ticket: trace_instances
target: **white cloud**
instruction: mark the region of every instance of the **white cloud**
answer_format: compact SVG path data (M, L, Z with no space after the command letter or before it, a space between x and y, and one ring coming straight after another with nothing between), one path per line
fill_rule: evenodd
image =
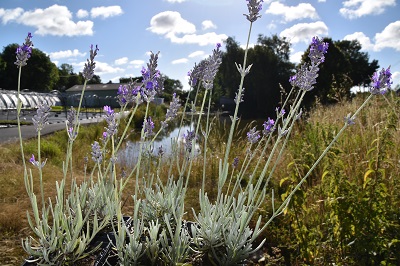
M128 57L121 57L123 58L116 59L114 62L115 65L122 65L128 63Z
M300 52L291 53L290 56L290 62L295 63L297 64L301 62L302 55L304 54L304 51L298 51Z
M7 24L10 21L16 20L22 14L24 10L22 8L18 7L19 8L11 9L6 9L0 8L0 17L2 21L3 24Z
M78 56L81 57L86 56L86 53L80 53L78 49L73 49L75 50L69 50L54 52L49 53L49 55L52 60L65 58L78 57Z
M206 20L202 22L202 29L204 30L211 29L215 29L217 28L215 24L210 20Z
M308 3L301 3L296 6L286 6L283 4L279 2L273 2L266 11L265 13L267 14L280 15L284 17L284 22L288 22L296 20L308 18L313 19L318 19L318 15L315 8L312 5Z
M212 33L208 33L199 35L195 34L191 34L185 35L181 37L178 37L174 35L168 36L173 43L177 43L182 44L186 43L187 44L197 44L201 46L210 45L216 45L217 43L221 43L226 40L228 36L224 34L217 34L214 32L210 32Z
M323 3L327 1L325 0L318 0L319 3Z
M166 0L167 2L172 3L181 3L187 1L185 0Z
M100 7L96 7L91 9L91 17L95 18L98 17L107 18L123 14L123 12L120 6L112 6L104 7L106 6L102 6Z
M385 28L381 33L377 33L375 36L375 50L378 51L382 50L384 48L392 48L396 50L396 51L400 51L400 45L399 47L400 39L400 20L397 21L392 23L391 23L387 26Z
M142 67L145 63L145 61L141 60L134 60L130 62L129 63L133 65L134 68L138 68Z
M184 64L188 62L188 59L186 58L182 58L180 59L174 60L171 62L173 65L178 64Z
M392 74L393 85L392 87L393 89L396 85L400 85L400 72L398 71L394 72Z
M151 26L147 29L152 32L158 34L173 34L182 33L186 34L189 33L193 33L197 30L194 25L181 17L181 15L179 12L171 11L164 11L152 17L150 21Z
M93 34L93 21L82 21L74 22L72 19L72 14L66 6L53 5L44 9L38 8L32 11L25 11L22 9L4 10L0 11L0 15L2 18L3 23L12 22L33 27L37 29L34 33L40 35L72 36L91 35Z
M89 16L89 12L83 9L79 9L76 14L77 17L80 18L84 18Z
M359 41L362 47L362 50L371 50L375 47L374 46L369 37L367 36L362 32L355 32L355 33L347 35L342 39L351 41L354 40L355 40Z
M205 56L205 52L203 51L196 51L188 55L189 58L199 57L203 57Z
M343 2L343 7L339 10L342 15L343 16L350 19L353 19L368 15L376 15L380 14L384 12L386 7L395 6L397 2L394 0L348 0Z
M109 63L101 62L96 62L95 74L98 75L102 75L106 74L115 73L123 72L124 70L124 69L117 67L113 67L108 64Z
M220 43L227 39L228 36L224 34L217 34L214 32L207 33L199 35L194 33L197 31L195 25L186 20L182 18L180 12L170 11L164 11L152 17L150 24L151 26L147 29L154 33L162 35L171 40L171 42L176 43L182 44L186 43L193 44L197 44L202 46L212 44Z
M328 35L328 28L324 22L320 21L316 22L310 23L300 23L296 24L293 26L284 30L280 33L280 37L285 37L292 43L297 43L302 42L309 43L314 36L324 36Z

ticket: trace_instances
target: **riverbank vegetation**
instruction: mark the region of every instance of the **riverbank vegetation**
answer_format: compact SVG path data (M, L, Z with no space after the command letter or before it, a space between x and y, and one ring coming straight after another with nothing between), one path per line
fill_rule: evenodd
M400 144L399 121L400 105L399 100L393 93L383 98L377 98L360 114L358 122L341 138L293 198L286 212L275 220L263 235L267 240L265 252L269 253L271 265L278 265L284 261L293 265L310 264L323 265L330 261L352 264L362 261L366 263L384 261L395 266L400 260L400 193ZM328 107L319 106L313 109L297 127L291 140L272 180L272 185L276 192L275 200L281 200L304 172L308 170L311 164L341 126L345 116L363 101L364 96L360 94L351 101L339 103ZM0 222L1 264L19 264L25 256L19 240L28 233L26 214L29 204L22 178L23 170L21 163L18 143L1 145L0 165L1 169L0 192L1 205ZM49 159L45 167L50 169L43 177L46 195L55 198L54 182L63 178L60 168L66 137L66 132L58 132L44 138L42 144L43 157ZM209 139L211 153L207 163L207 191L212 192L218 177L217 172L217 159L221 156L224 144L225 127L221 121L216 127L213 135ZM86 156L90 143L102 136L103 125L91 125L82 127L74 150L80 159ZM190 183L185 204L187 215L191 216L190 208L198 208L198 197L197 192L201 185L201 176L195 174ZM233 154L242 160L246 155L245 149L247 140L239 133L235 137ZM73 163L79 180L84 178L84 161L78 160ZM36 140L29 140L24 142L26 153L31 155L35 150ZM193 173L202 173L202 164L194 164ZM269 203L259 212L271 212Z

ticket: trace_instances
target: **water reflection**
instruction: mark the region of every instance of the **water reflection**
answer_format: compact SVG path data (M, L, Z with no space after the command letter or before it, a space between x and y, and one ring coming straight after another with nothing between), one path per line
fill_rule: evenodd
M180 129L177 127L173 128L170 132L160 138L155 140L149 148L147 142L145 146L147 152L154 156L158 156L158 152L161 146L164 153L163 157L170 156L173 152L174 147L179 146L184 144L183 134L187 133L188 130L193 130L193 126L185 125ZM126 167L133 167L136 163L138 158L140 146L140 141L128 141L125 147L118 152L118 162L122 165ZM195 147L195 152L198 153L200 148L196 142Z

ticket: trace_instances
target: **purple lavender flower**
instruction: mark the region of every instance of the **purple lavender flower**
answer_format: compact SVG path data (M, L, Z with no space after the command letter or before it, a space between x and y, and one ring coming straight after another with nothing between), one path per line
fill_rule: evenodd
M165 120L164 122L168 123L167 122L174 119L177 115L178 110L181 105L179 102L179 97L176 96L176 93L174 93L172 97L172 102L171 100L170 105L168 109L167 110Z
M243 86L242 91L240 97L239 103L244 102L244 93L245 89ZM238 99L238 95L236 91L235 94L234 102L237 104Z
M43 168L45 165L47 161L47 159L40 164L39 165L39 161L36 161L34 154L32 154L31 158L29 160L30 164L31 163L38 168Z
M308 57L311 59L312 63L317 64L323 63L325 59L325 56L324 56L327 52L329 45L330 44L321 41L318 37L314 37L313 36L312 41L310 48L310 51Z
M386 69L382 68L382 69L379 73L377 72L374 73L371 79L372 82L370 92L375 95L378 94L384 94L391 88L391 84L393 83L392 79L392 75L390 71L390 66Z
M110 137L116 134L118 130L118 124L115 115L114 110L112 110L110 106L104 106L105 117L104 115L104 117L108 125L105 129L106 129L106 131L107 137ZM103 136L104 138L104 133Z
M92 156L92 160L96 163L101 163L103 159L101 148L98 142L96 140L91 146L92 150L91 154Z
M190 71L188 72L189 80L189 84L191 87L195 87L198 83L198 81L203 79L204 74L204 70L206 66L207 62L207 60L201 60L199 64L195 64L194 68Z
M272 119L268 117L267 121L264 122L263 125L264 128L262 132L263 132L264 135L267 135L273 132L275 128L274 125L275 125L275 121Z
M256 127L253 127L248 133L247 131L247 136L248 140L251 144L255 144L260 138L261 137L258 130L256 130Z
M239 164L239 158L237 157L235 157L233 161L232 166L233 168L237 168Z
M350 112L345 118L345 123L349 125L354 125L355 123L355 117L352 117L352 116Z
M202 83L203 87L207 90L212 89L213 87L213 82L214 80L219 67L222 62L222 51L220 50L221 44L217 44L215 50L214 48L213 53L206 61L205 67L203 72Z
M158 152L157 152L159 157L162 157L165 153L165 151L162 145L158 148Z
M48 118L50 110L50 108L46 101L44 101L40 104L39 105L37 111L37 113L32 119L35 126L37 132L41 131L44 127L45 124L48 124Z
M294 76L290 77L289 81L292 86L296 86L302 90L306 91L310 91L314 88L314 84L316 84L316 80L318 76L319 66L325 60L325 56L324 56L327 52L328 47L328 43L323 42L316 37L314 37L311 44L310 48L309 57L311 61L310 65L306 63L302 65Z
M263 0L245 0L248 2L247 5L249 13L247 14L243 14L250 22L254 22L259 18L262 16L259 14L262 9L262 6Z
M149 63L147 63L147 68L142 67L141 73L143 78L141 87L135 88L137 90L133 90L132 93L135 97L138 94L140 94L143 101L149 102L153 100L158 91L163 90L164 79L161 75L159 70L157 70L157 63L159 51L157 54L153 54L153 52L151 52Z
M93 49L93 45L91 45L90 50L90 59L91 60L87 59L87 64L86 62L82 74L86 81L87 80L91 80L94 75L95 64L94 59L97 54L97 53L99 50L97 46L97 44L94 50Z
M31 40L32 38L31 32L30 34L29 32L25 40L25 41L22 46L18 46L17 50L16 51L16 60L14 64L15 64L20 67L26 66L27 64L27 60L30 58L32 51L33 44Z
M154 128L154 123L151 118L150 116L147 120L144 120L143 124L144 132L146 136L150 136L154 134L153 130Z
M195 141L196 135L195 137L195 133L196 132L192 131L187 130L187 134L186 132L183 136L186 150L190 153L192 150L192 145L194 139Z
M133 94L129 93L129 89L127 88L130 86L123 84L125 85L120 85L118 89L117 94L118 102L119 102L121 106L123 106L127 103L131 101L132 95Z

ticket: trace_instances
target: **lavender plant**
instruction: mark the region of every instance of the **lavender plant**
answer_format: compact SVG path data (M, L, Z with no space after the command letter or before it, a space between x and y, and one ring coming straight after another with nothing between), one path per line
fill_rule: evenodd
M30 257L28 261L43 265L73 264L96 251L100 246L92 247L91 242L105 230L112 231L114 239L110 239L120 265L159 264L178 264L196 260L217 265L243 265L252 254L262 247L264 240L255 247L255 241L274 219L285 211L294 194L348 126L352 125L359 113L375 95L384 94L391 86L390 68L378 72L372 77L371 94L355 112L345 117L343 127L300 181L287 196L279 206L275 206L274 191L269 191L268 186L289 139L294 126L303 113L300 106L305 94L313 89L317 79L320 64L324 62L329 46L317 37L312 38L309 56L311 63L302 65L290 80L293 87L288 96L295 100L289 103L288 99L276 111L276 119L267 118L261 130L253 126L247 134L248 141L245 158L240 160L236 157L230 162L234 133L237 127L239 105L244 101L243 81L253 65L247 63L247 55L253 23L260 17L263 0L247 0L248 13L244 15L250 23L243 62L235 65L241 77L235 100L235 107L223 157L218 162L217 192L214 198L206 191L208 144L213 125L210 113L214 79L222 60L221 43L217 45L210 56L196 65L189 73L189 84L195 95L193 102L186 101L183 108L191 107L191 113L182 112L180 124L181 128L185 118L189 120L192 128L183 133L183 145L173 139L173 153L164 161L165 151L159 146L157 157L159 161L156 168L144 168L146 160L152 159L144 153L151 153L155 139L177 117L181 106L180 100L174 93L164 120L160 122L159 130L149 114L150 103L163 88L163 80L158 68L158 54L151 54L147 67L142 69L143 82L132 81L118 89L118 99L121 108L118 113L109 106L104 107L104 119L106 123L102 138L91 143L91 155L94 166L88 178L78 184L72 165L73 145L79 134L79 113L87 81L93 78L98 47L90 47L90 56L83 71L85 81L78 108L69 110L66 122L68 141L61 182L56 184L55 202L45 198L42 180L46 160L42 160L40 150L41 131L46 124L49 110L47 103L41 103L33 120L38 133L38 144L37 161L34 155L29 160L38 171L40 182L41 205L37 201L33 186L34 171L27 169L21 134L19 128L21 151L24 167L24 179L33 212L27 216L34 236L26 239L22 244ZM139 156L134 167L120 177L117 166L117 155L124 141L139 105L146 105L140 136ZM193 165L200 156L203 168L198 210L192 210L195 221L191 223L185 221L185 210L184 206ZM26 65L31 52L31 37L29 33L24 45L18 48L16 64L20 69ZM133 209L131 219L126 219L123 209L123 196L129 183L135 184L132 193ZM272 213L266 217L256 214L271 192ZM160 178L161 164L169 167L167 182L163 183ZM196 106L200 90L204 90L200 104ZM65 188L68 177L70 184L68 196ZM122 118L126 121L126 128L120 128ZM177 176L172 174L172 166L177 168ZM200 152L196 152L196 145L201 145ZM243 179L248 179L247 184L242 186ZM208 98L208 112L204 113ZM18 114L22 107L19 99ZM205 126L201 125L205 115ZM255 226L250 225L255 220Z

